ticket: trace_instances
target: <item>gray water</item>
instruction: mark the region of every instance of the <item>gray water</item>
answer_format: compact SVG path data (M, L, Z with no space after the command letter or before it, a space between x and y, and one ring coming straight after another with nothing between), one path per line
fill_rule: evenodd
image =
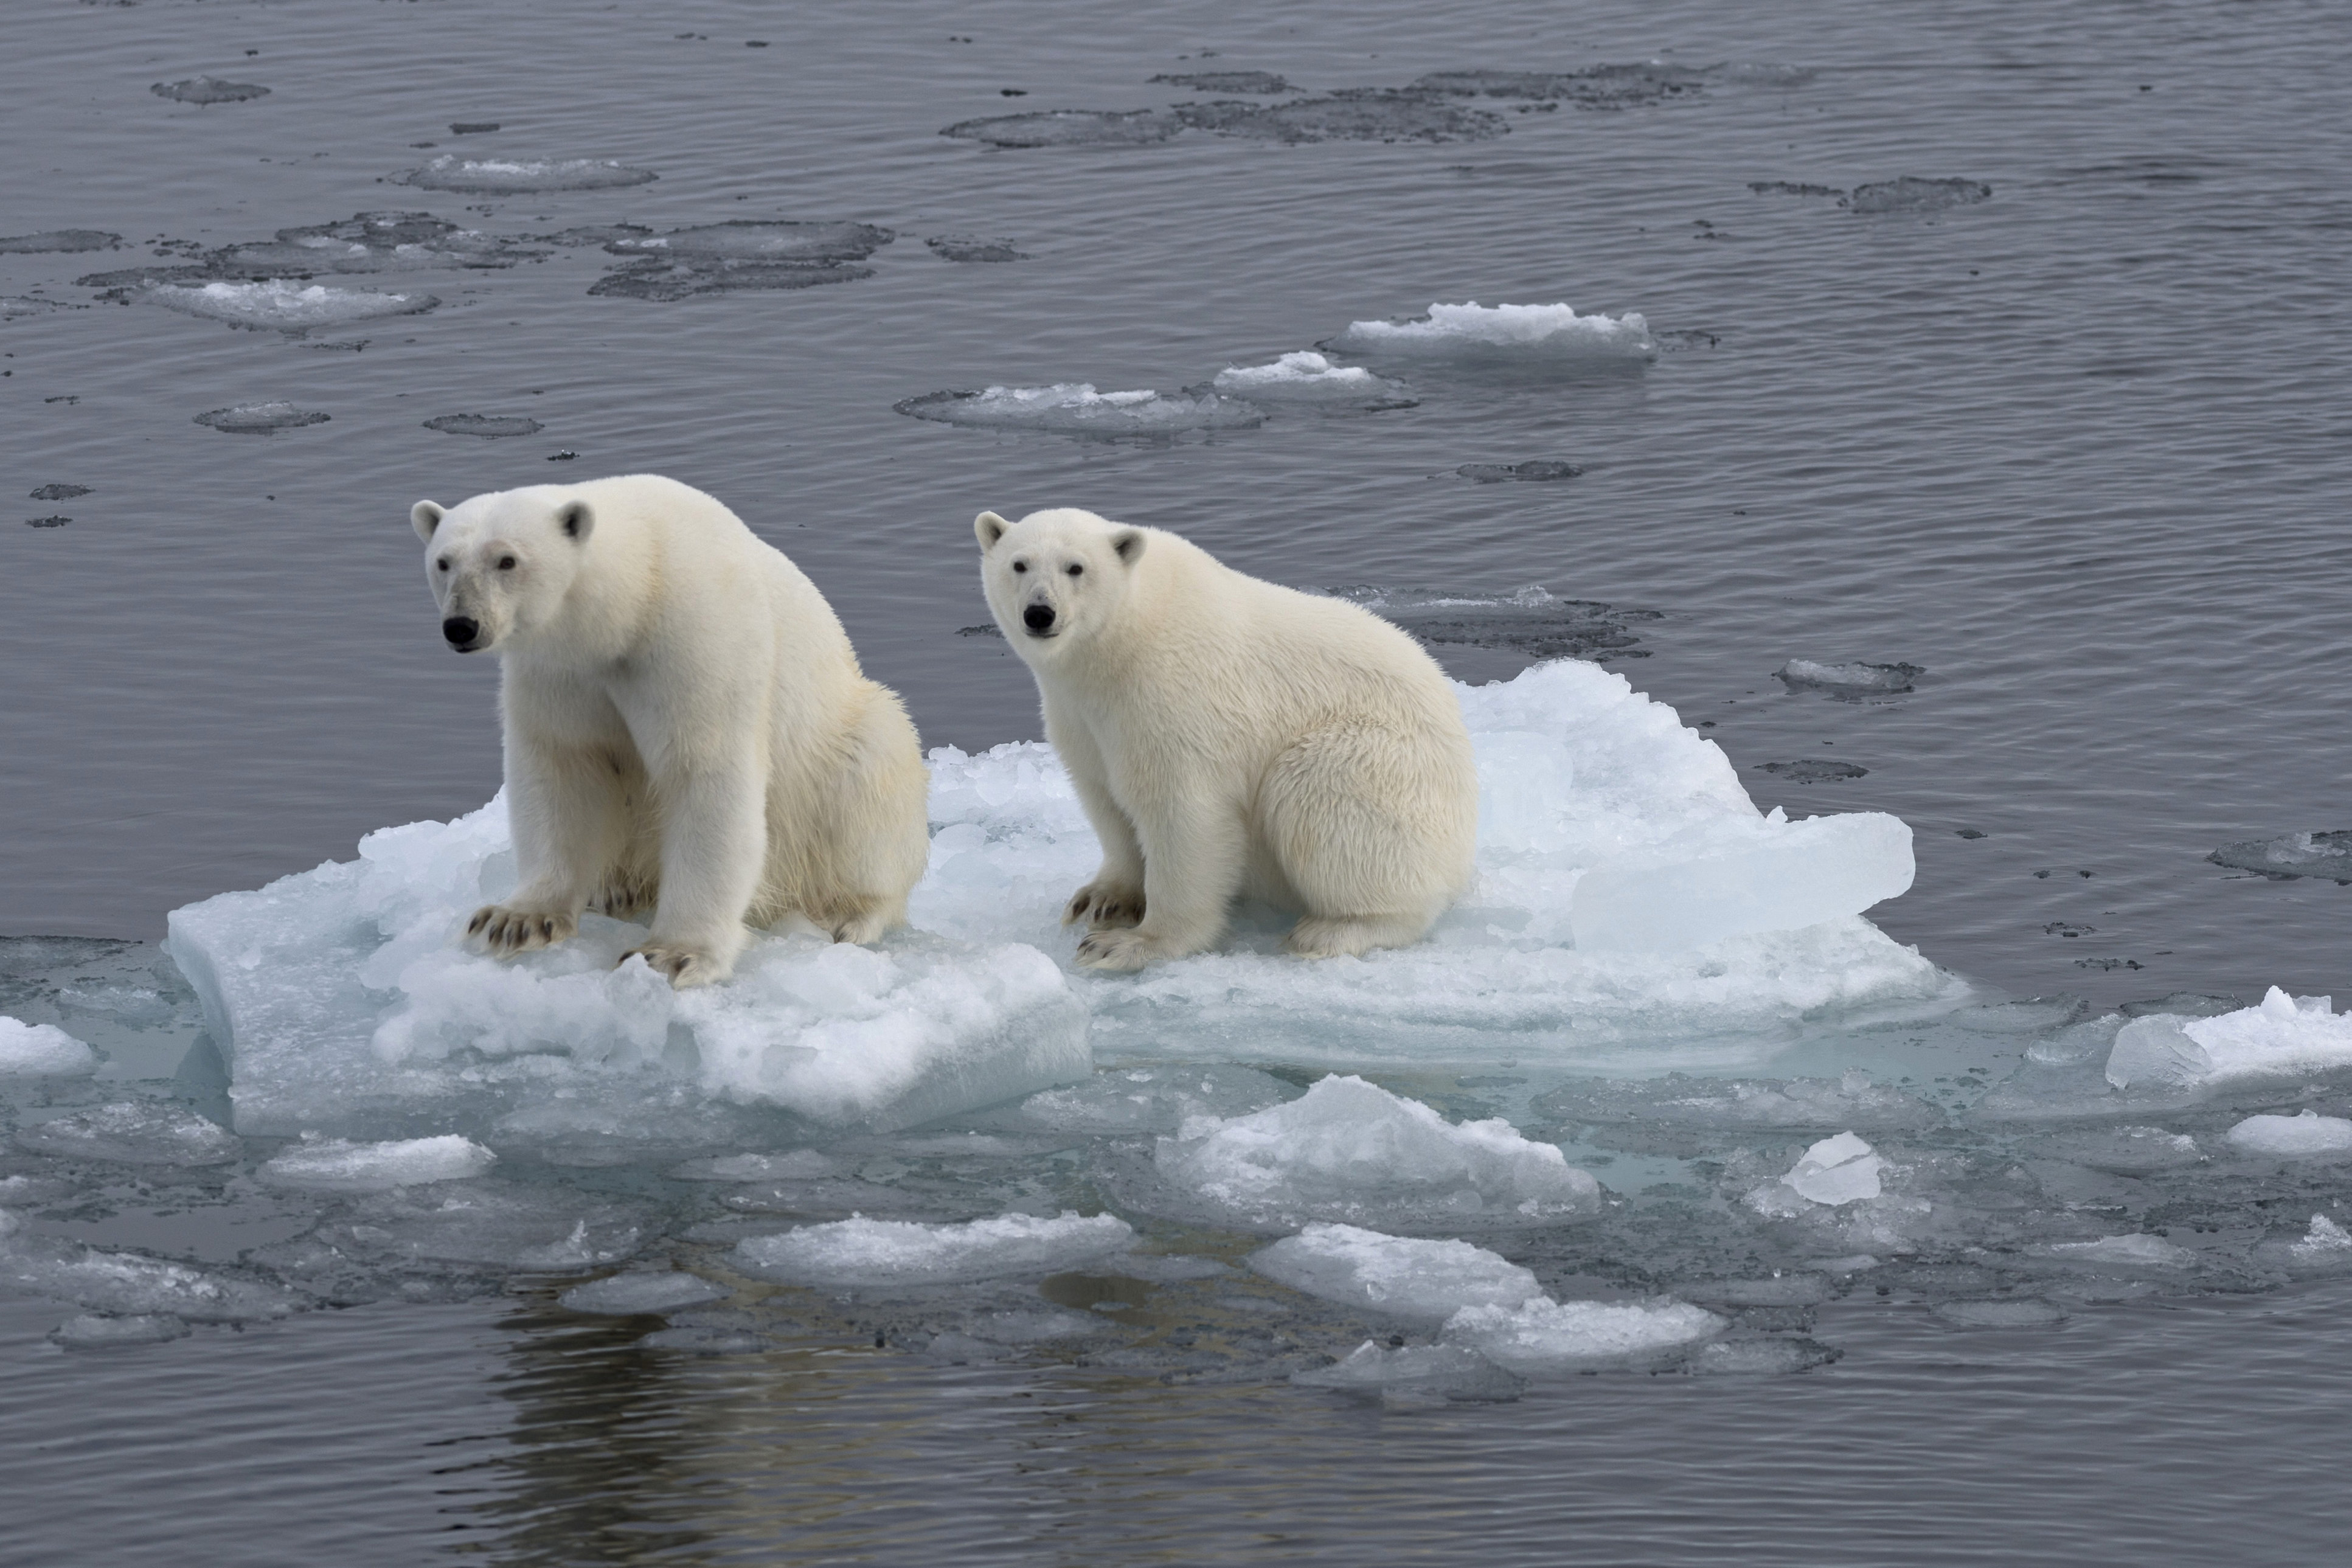
M0 519L0 931L150 939L173 906L341 857L370 828L473 808L499 781L491 670L440 646L406 508L546 479L653 469L714 492L812 574L933 745L1034 736L1031 684L982 623L969 517L1067 503L1182 531L1244 571L1304 586L1496 595L1535 583L1620 630L1598 654L1721 743L1762 805L1895 812L1917 832L1918 883L1873 919L1989 990L2115 1005L2173 994L2348 993L2336 882L2261 878L2206 862L2221 845L2336 827L2347 657L2329 631L2352 562L2336 525L2352 491L2341 249L2352 218L2343 22L2322 5L1357 6L1283 14L1247 7L621 5L577 15L520 5L35 5L12 13L0 79L0 237L92 229L120 247L0 253L0 470L22 517ZM7 1438L42 1559L97 1562L201 1539L247 1561L412 1561L444 1545L514 1561L1483 1557L1502 1561L2278 1560L2318 1555L2341 1294L2168 1294L2032 1331L1958 1331L1926 1318L1927 1285L1877 1295L1845 1284L1803 1331L1844 1356L1789 1378L1581 1378L1502 1405L1382 1415L1259 1379L1202 1389L1073 1365L952 1369L919 1358L923 1323L812 1322L760 1355L697 1360L558 1312L541 1283L317 1313L105 1355L48 1349L49 1306L10 1306ZM902 417L892 405L938 391L1069 382L1171 391L1374 320L1468 299L1643 312L1667 351L1647 372L1529 384L1416 374L1414 406L1155 442L987 434ZM1285 142L1193 129L1146 145L993 147L941 128L1039 110L1140 110L1216 98L1153 75L1265 69L1310 96L1469 69L1564 71L1659 61L1580 99L1451 98L1469 140ZM366 212L428 213L489 237L333 284L436 296L435 309L291 335L182 315L77 279L173 265ZM897 237L814 287L632 298L640 263L575 231L747 220L868 223ZM236 1223L131 1182L56 1225L93 1241L230 1260ZM659 178L602 189L496 195L396 183L442 157L612 160ZM1911 691L1845 702L1773 677L1791 658L1923 666ZM1543 630L1508 624L1433 647L1465 679L1513 674ZM205 1109L219 1089L169 1027L143 1075ZM282 400L328 419L261 436L195 423L212 410ZM1896 193L1889 212L1858 192L1905 177L1989 186L1981 201ZM201 105L150 90L206 75L270 90ZM1461 468L1570 462L1576 478L1476 483ZM538 422L499 439L426 428L448 414ZM1796 784L1762 763L1851 762L1863 777ZM1003 243L1019 260L950 261L956 236ZM1606 1247L1557 1267L1607 1277Z

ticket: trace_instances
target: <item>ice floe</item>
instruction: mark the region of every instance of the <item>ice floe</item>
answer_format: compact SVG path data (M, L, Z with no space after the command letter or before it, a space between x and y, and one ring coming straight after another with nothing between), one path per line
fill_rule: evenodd
M1029 258L1028 254L1018 249L1013 240L969 235L933 236L925 240L926 247L943 260L957 263L1003 263Z
M1442 1332L1446 1342L1470 1348L1507 1369L1528 1375L1557 1374L1599 1364L1643 1363L1717 1336L1727 1325L1723 1318L1691 1304L1672 1300L1624 1303L1556 1300L1539 1296L1517 1307L1469 1306L1449 1318Z
M299 428L329 422L331 416L322 412L306 411L289 401L277 400L216 409L194 416L193 422L226 433L268 436L283 429Z
M1958 997L1956 983L1856 915L1909 885L1909 832L1896 818L1867 814L1791 822L1758 814L1721 752L1614 673L1564 660L1484 688L1457 687L1481 763L1480 883L1419 945L1328 963L1301 964L1274 952L1280 923L1245 924L1225 949L1111 980L1073 971L1070 982L1092 1010L1097 1047L1149 1056L1226 1054L1337 1066L1391 1056L1426 1061L1515 1056L1558 1059L1589 1048L1642 1040L1650 1071L1677 1066L1675 1047L1726 1032L1869 1006L1938 1005ZM1073 940L1058 922L1068 891L1093 875L1099 851L1063 773L1046 746L1007 744L973 757L946 747L933 753L933 861L910 906L918 926L966 939L1024 940L1067 960Z
M607 161L586 159L555 160L470 159L454 154L441 154L420 167L395 177L403 183L424 189L488 195L591 190L631 186L656 180L656 173Z
M683 1271L661 1270L633 1270L577 1286L562 1293L557 1303L569 1310L585 1314L618 1316L659 1315L722 1300L733 1294L728 1288Z
M1050 110L964 121L946 127L940 133L947 137L979 142L991 146L1019 149L1069 146L1107 147L1147 145L1165 142L1187 129L1184 121L1172 114L1152 109L1123 111Z
M260 1164L255 1174L272 1184L319 1191L367 1192L470 1178L486 1173L496 1162L496 1155L489 1150L458 1134L434 1137L372 1142L331 1139L304 1140Z
M243 1151L239 1140L226 1129L182 1107L163 1102L138 1100L112 1102L20 1126L16 1138L20 1148L66 1158L157 1166L198 1167L220 1164L237 1159Z
M457 1268L499 1273L575 1273L624 1261L647 1242L654 1215L634 1202L608 1200L562 1187L530 1187L487 1180L437 1183L356 1194L317 1228L308 1242L372 1265L429 1269ZM303 1272L304 1259L280 1256L291 1271Z
M671 301L704 293L804 288L871 277L874 269L857 264L897 237L891 229L857 222L737 220L662 232L614 230L602 241L606 252L627 258L589 289L590 295Z
M1646 658L1633 626L1662 619L1661 612L1614 605L1598 601L1561 599L1539 584L1529 584L1506 593L1487 595L1398 587L1350 586L1334 592L1403 627L1423 643L1506 650L1541 659L1570 658L1599 663L1612 658Z
M1216 391L1256 402L1379 409L1412 406L1412 400L1403 395L1402 384L1377 375L1361 366L1337 366L1324 354L1308 350L1286 353L1265 364L1230 367L1217 374L1212 384Z
M2321 878L2352 884L2352 831L2334 830L2294 833L2269 839L2233 842L2219 847L2206 858L2210 862L2236 869L2250 870L2277 881L2300 877Z
M2309 1109L2293 1116L2259 1114L2243 1119L2228 1129L2225 1137L2231 1147L2242 1153L2285 1158L2338 1158L2352 1154L2352 1120L2322 1115Z
M170 1313L126 1315L81 1314L68 1319L49 1333L50 1342L68 1350L97 1350L162 1343L186 1337L191 1331L187 1321Z
M942 1284L1013 1275L1045 1275L1096 1262L1133 1244L1136 1233L1126 1222L1108 1214L1086 1216L1068 1210L1053 1219L1013 1213L960 1224L930 1224L856 1218L743 1240L731 1255L734 1267L750 1276L783 1283L831 1288Z
M65 229L19 236L0 237L0 255L19 254L78 253L120 247L122 236L110 232L84 229Z
M1922 667L1902 662L1885 664L1864 662L1829 663L1796 658L1786 662L1777 674L1789 686L1823 689L1835 694L1897 693L1910 690L1917 679L1927 672Z
M1784 1215L1801 1212L1804 1205L1841 1206L1879 1197L1882 1193L1881 1175L1888 1163L1869 1143L1849 1131L1811 1145L1785 1175L1753 1191L1748 1197L1749 1205L1762 1213Z
M519 416L491 416L470 414L453 414L436 416L423 421L423 427L441 433L492 439L513 437L535 434L545 428L541 423L530 417Z
M1381 358L1576 368L1641 365L1655 358L1658 349L1643 315L1630 311L1615 318L1601 313L1580 315L1568 304L1504 304L1486 309L1475 302L1431 304L1425 316L1408 321L1355 321L1328 345L1349 353Z
M1487 1216L1530 1221L1593 1213L1599 1208L1599 1186L1588 1173L1569 1164L1556 1145L1529 1142L1500 1118L1453 1125L1420 1101L1401 1099L1358 1077L1331 1076L1315 1083L1300 1100L1231 1120L1196 1116L1155 1146L1155 1167L1167 1183L1246 1223L1296 1225L1311 1219L1420 1226Z
M150 90L157 96L177 101L199 105L251 100L269 94L271 89L256 84L235 82L205 75L173 82L152 84Z
M730 1105L772 1106L824 1124L905 1125L1083 1077L1088 1069L1086 1015L1053 963L1034 950L901 933L878 949L831 944L810 935L758 938L727 984L678 994L637 960L614 969L645 928L590 916L571 943L507 963L467 951L456 940L473 907L507 890L515 873L500 801L451 823L421 823L369 835L357 861L328 865L250 893L229 893L173 912L168 949L195 986L233 1077L231 1097L242 1130L373 1134L503 1126L558 1140L584 1128L704 1143L738 1137Z
M1993 194L1990 184L1962 178L1932 179L1906 176L1855 186L1840 203L1854 213L1871 215L1925 215L1988 201Z
M1386 1347L1367 1340L1355 1351L1332 1365L1292 1373L1291 1384L1381 1400L1386 1405L1455 1402L1507 1402L1519 1398L1525 1381L1474 1351L1458 1343Z
M188 1322L240 1322L284 1316L300 1306L300 1299L266 1281L232 1271L212 1270L132 1253L109 1251L24 1232L20 1223L0 1212L0 1285L71 1302L96 1312L129 1316L169 1314Z
M1913 1094L1874 1081L1867 1072L1853 1068L1837 1079L1758 1080L1696 1078L1676 1072L1659 1079L1623 1080L1579 1080L1540 1096L1536 1106L1545 1114L1567 1122L1634 1127L1661 1126L1728 1131L1746 1129L1811 1130L1831 1127L1916 1131L1943 1124L1945 1112Z
M1265 420L1265 411L1255 404L1202 387L1166 395L1151 389L1098 392L1092 383L1028 387L992 385L978 392L944 391L909 398L894 405L895 411L917 418L978 428L1035 431L1104 438L1168 438L1192 433L1253 427Z
M278 279L245 282L216 280L189 286L164 284L144 289L138 297L165 308L250 330L273 330L297 335L322 327L341 326L375 319L431 311L440 301L434 295L344 289Z
M1460 1240L1400 1237L1352 1226L1316 1223L1249 1256L1248 1266L1258 1274L1319 1299L1402 1318L1442 1320L1470 1305L1516 1307L1543 1293L1532 1273L1493 1252Z
M88 1045L53 1025L31 1025L15 1017L0 1016L0 1077L76 1077L94 1073L99 1059Z
M2231 1082L2335 1070L2352 1066L2352 1016L2333 1014L2329 997L2292 997L2274 985L2257 1005L2204 1018L2161 1013L2133 1019L2120 1028L2104 1070L2107 1082L2120 1089L2149 1088L2200 1090Z

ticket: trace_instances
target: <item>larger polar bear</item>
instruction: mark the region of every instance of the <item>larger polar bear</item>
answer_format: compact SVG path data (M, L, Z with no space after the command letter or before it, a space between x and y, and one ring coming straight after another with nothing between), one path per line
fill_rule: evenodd
M499 654L507 797L520 867L516 892L475 914L467 931L502 956L567 940L585 909L625 917L652 910L650 938L636 952L679 987L726 978L754 926L802 914L841 941L868 942L898 922L928 858L927 778L914 729L896 694L864 677L843 626L814 584L714 498L662 477L637 474L571 486L537 486L477 496L452 509L419 500L411 514L450 647Z
M1089 921L1077 962L1098 970L1128 970L1207 949L1223 935L1230 901L1245 895L1303 912L1284 945L1307 957L1348 954L1414 942L1472 880L1478 798L1474 754L1456 698L1440 668L1406 634L1358 606L1249 578L1171 532L1117 524L1078 509L1051 509L1011 523L992 511L975 519L987 601L1007 639L1036 677L1045 727L1104 848L1101 870L1068 901L1064 923Z

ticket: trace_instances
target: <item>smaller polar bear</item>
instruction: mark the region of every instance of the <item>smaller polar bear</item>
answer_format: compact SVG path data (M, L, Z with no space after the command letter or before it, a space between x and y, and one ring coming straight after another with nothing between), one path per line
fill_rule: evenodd
M815 585L715 499L665 478L639 475L478 495L453 509L421 500L411 510L447 643L457 651L499 654L506 786L520 881L512 896L475 914L467 931L501 957L568 940L584 909L625 917L651 910L651 937L636 952L681 988L726 978L748 939L746 922L765 927L797 912L844 942L868 942L904 920L908 895L928 861L927 781L915 731L896 694L864 677L844 629Z
M1478 798L1475 758L1456 697L1437 665L1403 632L1358 606L1251 579L1171 532L1116 524L1082 510L1054 508L1011 523L991 511L975 519L986 598L1006 638L1036 676L1045 727L1104 848L1099 873L1068 901L1064 921L1090 922L1076 956L1084 966L1120 971L1202 951L1219 941L1237 894L1303 912L1284 945L1307 957L1349 954L1415 942L1472 880Z

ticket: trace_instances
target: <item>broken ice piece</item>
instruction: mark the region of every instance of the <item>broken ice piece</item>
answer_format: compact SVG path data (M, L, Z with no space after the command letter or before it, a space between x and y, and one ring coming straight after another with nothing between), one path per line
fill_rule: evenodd
M930 1224L862 1218L804 1226L779 1235L747 1238L735 1247L733 1265L747 1275L784 1283L824 1287L940 1284L1019 1274L1049 1274L1089 1263L1132 1245L1134 1229L1110 1214L1084 1216L1066 1210L1056 1219L1013 1213L961 1224Z
M2230 1128L2225 1135L2233 1148L2243 1153L2293 1158L2352 1153L2352 1120L2325 1116L2307 1109L2294 1116L2262 1114L2248 1117Z
M0 1016L0 1077L62 1077L89 1075L96 1070L97 1058L89 1046L53 1025L30 1025L14 1017Z
M1245 1261L1254 1271L1319 1299L1402 1317L1441 1320L1469 1305L1515 1307L1542 1293L1534 1275L1492 1252L1460 1240L1411 1240L1350 1226L1317 1223L1250 1256Z
M68 1158L100 1160L125 1163L189 1167L218 1164L236 1159L241 1152L240 1141L226 1130L179 1106L155 1102L124 1100L27 1125L17 1131L16 1142L29 1152Z
M572 1288L558 1297L558 1305L576 1313L611 1316L658 1315L725 1299L733 1293L727 1288L686 1272L668 1270L636 1270L615 1275Z
M1390 1401L1507 1402L1519 1398L1524 1381L1470 1348L1454 1344L1385 1347L1367 1340L1353 1353L1333 1365L1292 1374L1293 1385L1323 1388Z
M191 1331L185 1321L170 1313L125 1315L85 1314L68 1319L47 1335L51 1342L68 1350L102 1349L165 1342L187 1336Z
M325 1191L383 1191L402 1186L467 1178L483 1174L497 1162L495 1153L458 1133L379 1142L359 1142L335 1139L308 1139L264 1163L256 1173L263 1181L282 1186Z
M1466 1306L1449 1319L1443 1331L1445 1342L1465 1345L1507 1369L1525 1373L1562 1373L1598 1363L1643 1361L1722 1332L1726 1320L1697 1307L1674 1300L1617 1304L1585 1301L1559 1302L1541 1296L1515 1309L1496 1306Z
M1836 1206L1878 1197L1882 1192L1881 1174L1888 1163L1867 1142L1850 1131L1811 1144L1786 1175L1750 1194L1750 1205L1766 1212L1778 1212L1787 1206L1780 1193L1790 1192L1809 1204Z

